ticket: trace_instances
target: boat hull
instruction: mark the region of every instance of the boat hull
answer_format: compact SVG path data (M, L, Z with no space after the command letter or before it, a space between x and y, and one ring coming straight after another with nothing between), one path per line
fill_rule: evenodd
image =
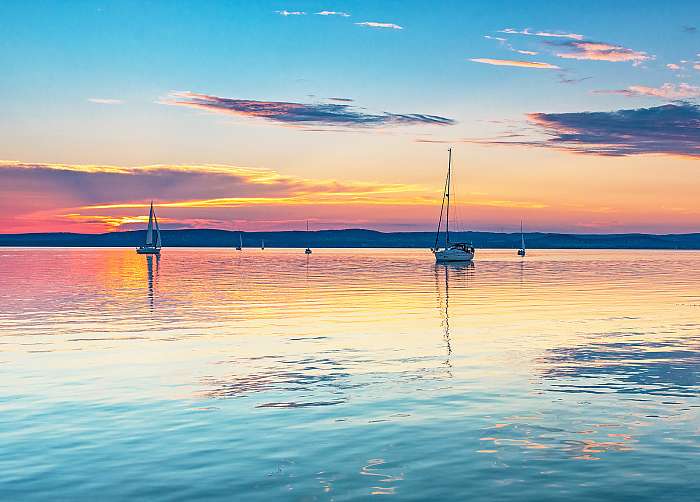
M473 260L474 256L474 252L466 251L459 249L441 249L433 251L435 256L436 262L440 263L447 262L468 262Z
M159 255L160 253L160 248L144 247L140 247L135 250L138 254Z
M518 256L524 257L526 255L526 251L524 249L520 249L519 251L518 249Z

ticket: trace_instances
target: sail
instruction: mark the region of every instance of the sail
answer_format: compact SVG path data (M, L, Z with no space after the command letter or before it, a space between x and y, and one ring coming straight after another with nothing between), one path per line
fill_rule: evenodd
M151 202L148 225L146 236L146 243L145 241L146 246L153 246L153 220L154 216L153 203Z
M155 216L155 211L153 211L153 216L155 224L156 239L155 243L155 247L157 248L161 248L161 235L156 215Z
M522 220L521 222L521 249L525 250L524 236L523 231Z
M242 249L242 234L243 233L239 232L239 240L240 246Z

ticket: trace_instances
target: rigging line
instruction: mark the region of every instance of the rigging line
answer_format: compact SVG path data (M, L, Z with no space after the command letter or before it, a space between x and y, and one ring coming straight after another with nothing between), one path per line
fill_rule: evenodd
M445 182L445 187L443 191L443 196L440 214L439 220L437 228L434 248L437 252L438 247L438 243L440 230L442 221L446 198L448 186L447 185L449 179L449 175ZM447 172L449 173L449 167Z

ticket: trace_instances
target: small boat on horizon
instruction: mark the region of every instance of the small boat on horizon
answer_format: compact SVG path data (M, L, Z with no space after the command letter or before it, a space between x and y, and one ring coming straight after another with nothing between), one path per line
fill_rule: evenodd
M520 231L521 235L521 246L519 250L518 248L517 255L521 257L525 257L526 253L524 240L523 227L523 223L521 219Z
M265 248L264 240L262 240L261 243L261 250L264 250Z
M309 228L309 224L308 219L306 223L306 227L307 241L308 241ZM312 254L312 250L307 245L307 248L305 250L305 254L308 255Z
M159 255L162 246L161 239L161 235L157 219L153 205L153 201L151 201L148 224L145 243L143 246L138 247L136 251L138 254Z
M243 246L242 243L242 232L239 232L239 244L235 249L239 251L241 251Z
M450 222L450 195L452 182L451 175L451 160L452 148L448 148L448 167L440 214L434 246L431 250L435 256L437 262L467 262L472 261L475 255L475 248L471 243L457 242L454 243L450 242L449 224ZM443 213L445 213L445 242L444 247L440 248L439 245L440 232L443 218Z

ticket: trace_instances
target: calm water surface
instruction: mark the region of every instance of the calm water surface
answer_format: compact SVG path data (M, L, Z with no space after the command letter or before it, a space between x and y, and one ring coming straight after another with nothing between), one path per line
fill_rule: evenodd
M317 250L308 258L299 250L165 249L159 261L124 249L0 249L0 497L4 500L346 500L390 496L398 499L485 500L697 500L700 485L700 252L533 251L522 261L511 251L481 250L473 266L436 266L427 250Z

